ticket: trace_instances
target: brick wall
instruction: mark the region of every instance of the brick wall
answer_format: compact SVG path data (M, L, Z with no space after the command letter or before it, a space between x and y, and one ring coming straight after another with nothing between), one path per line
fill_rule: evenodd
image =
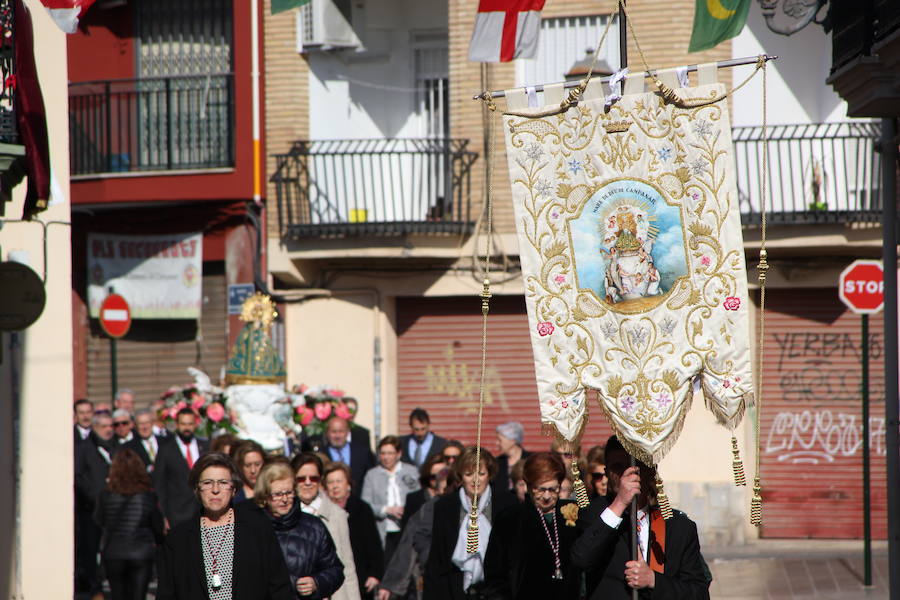
M480 213L485 195L486 144L484 135L486 111L481 102L472 100L472 96L486 89L505 89L515 85L515 68L513 63L482 64L469 62L467 58L468 46L478 5L478 0L449 0L449 20L451 115L451 136L471 139L470 146L481 154L472 173L472 198ZM726 42L709 51L693 54L687 53L694 13L694 0L633 0L627 11L650 68L659 68L729 59L731 50L730 43ZM498 122L494 166L494 211L495 231L512 232L514 227L509 182L501 129ZM610 0L591 2L583 0L549 0L542 14L546 17L576 16L611 13L615 3ZM629 63L634 69L642 66L637 48L629 28ZM730 86L730 73L723 69L719 78ZM497 101L498 109L503 110L503 101Z
M268 212L268 235L273 239L279 239L277 199L274 184L268 181L275 171L276 162L272 155L288 151L293 141L309 137L309 89L308 64L304 56L296 51L296 10L290 10L275 15L271 14L270 0L264 0L264 93L266 117L265 129L266 147L266 192Z

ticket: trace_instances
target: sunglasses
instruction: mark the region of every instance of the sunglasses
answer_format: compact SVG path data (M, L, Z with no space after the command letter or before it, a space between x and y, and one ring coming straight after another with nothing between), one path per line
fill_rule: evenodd
M320 482L320 476L295 476L295 483L304 483L309 482L314 484Z
M592 478L594 481L598 481L603 479L607 476L605 471L600 471L598 472L592 472L591 474Z
M126 426L130 425L130 422L126 421L121 421L123 422L114 422L114 426L118 427L119 426Z

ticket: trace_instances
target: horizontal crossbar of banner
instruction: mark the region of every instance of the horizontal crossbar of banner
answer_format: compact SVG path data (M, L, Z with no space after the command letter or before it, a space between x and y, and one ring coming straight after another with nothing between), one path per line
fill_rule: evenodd
M745 65L756 64L759 60L760 56L749 56L751 57L736 58L723 61L719 61L715 63L717 68L728 68ZM563 82L564 88L573 88L579 86L582 81L579 79ZM501 98L506 96L506 90L498 90L491 92L491 98ZM778 55L761 55L766 62L777 59ZM696 64L686 66L687 72L697 71L700 65ZM534 88L536 92L542 92L545 86L550 84L541 84L543 85L529 86ZM657 76L658 70L645 71L647 76ZM600 79L600 81L606 83L611 79L611 75ZM481 94L477 94L473 96L473 100L483 99Z

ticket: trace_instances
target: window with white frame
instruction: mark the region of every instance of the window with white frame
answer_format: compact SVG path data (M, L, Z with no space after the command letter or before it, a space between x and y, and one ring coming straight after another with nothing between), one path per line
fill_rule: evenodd
M567 75L578 63L586 60L588 65L599 42L610 15L592 15L542 19L539 45L535 58L517 60L517 86L531 86L564 81ZM615 21L610 27L599 56L595 70L605 66L614 71L619 69L618 43L618 30Z
M419 136L435 139L446 138L449 134L449 115L447 110L449 102L449 62L448 37L445 32L439 33L415 33L412 39L416 96L416 111L419 122Z

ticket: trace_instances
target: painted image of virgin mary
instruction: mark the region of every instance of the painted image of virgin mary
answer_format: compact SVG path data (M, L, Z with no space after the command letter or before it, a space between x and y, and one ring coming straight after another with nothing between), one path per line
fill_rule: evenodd
M619 212L615 217L617 228L615 239L608 249L600 247L601 252L607 254L607 264L605 274L606 301L613 304L626 300L633 300L658 295L660 291L660 276L651 254L653 239L640 239L637 232L638 228L633 212Z

